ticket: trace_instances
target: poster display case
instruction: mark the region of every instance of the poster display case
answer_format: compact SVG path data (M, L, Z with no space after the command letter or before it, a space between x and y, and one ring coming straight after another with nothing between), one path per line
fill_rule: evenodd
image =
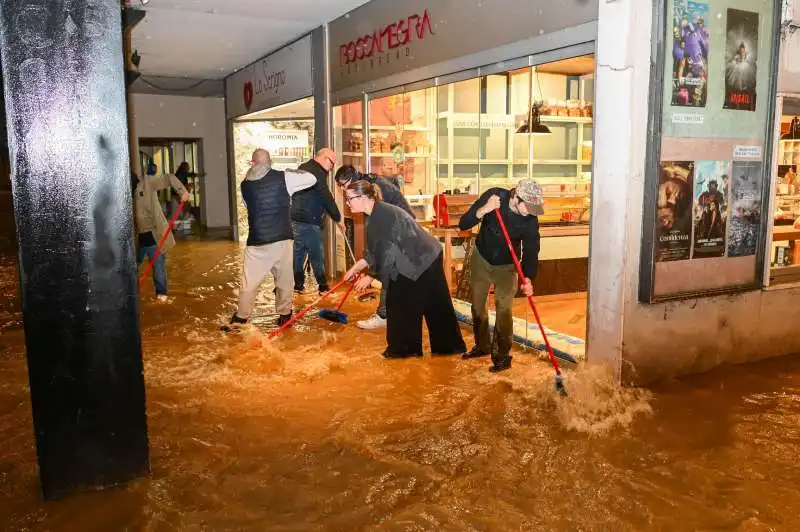
M659 68L654 69L651 114L652 135L649 142L639 300L647 302L760 287L764 263L763 257L767 238L769 163L773 145L772 125L777 57L780 2L772 0L663 0L659 23L665 28L664 41L656 41L654 53Z

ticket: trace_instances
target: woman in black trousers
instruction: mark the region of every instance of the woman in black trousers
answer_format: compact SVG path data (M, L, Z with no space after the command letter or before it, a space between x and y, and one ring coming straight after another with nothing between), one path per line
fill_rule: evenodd
M380 201L380 191L367 181L354 181L345 190L346 200L352 212L366 214L366 254L345 275L351 280L368 267L370 273L361 277L356 284L356 291L364 292L377 276L387 289L387 347L384 353L385 358L405 358L422 355L422 321L424 317L428 327L432 354L438 355L463 354L466 348L455 313L443 269L442 248L439 241L419 226L409 214L398 208Z

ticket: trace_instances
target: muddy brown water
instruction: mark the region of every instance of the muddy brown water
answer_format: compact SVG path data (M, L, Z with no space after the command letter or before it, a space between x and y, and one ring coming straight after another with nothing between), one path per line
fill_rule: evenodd
M497 377L487 373L487 362L455 359L382 360L383 333L323 322L311 315L272 344L262 334L274 327L269 288L263 290L256 327L236 337L224 337L217 329L233 310L240 263L240 248L228 243L183 242L168 256L171 303L155 303L150 286L143 296L142 312L152 476L121 488L50 502L40 501L15 268L11 255L0 258L0 289L5 302L0 309L0 525L4 530L155 531L190 530L350 531L597 530L800 530L800 399L800 358L786 358L663 383L648 390L619 389L601 369L586 367L567 372L568 400L559 399L552 393L553 375L545 360L534 353L517 351L513 370ZM352 302L343 307L353 320L369 316L375 304Z

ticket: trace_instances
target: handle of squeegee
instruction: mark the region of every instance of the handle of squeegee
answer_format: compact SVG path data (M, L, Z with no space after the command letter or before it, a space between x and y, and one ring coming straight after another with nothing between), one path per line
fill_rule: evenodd
M328 291L323 294L313 302L298 313L297 313L288 321L283 325L268 335L268 340L270 340L286 329L293 325L298 320L310 311L314 307L342 286L348 280L343 279Z
M561 371L558 363L548 339L541 321L532 295L527 297L528 301L536 319L546 346L551 361L557 375L561 376ZM494 210L504 236L517 271L519 277L520 283L524 282L525 277L519 260L514 249L508 232L499 209Z

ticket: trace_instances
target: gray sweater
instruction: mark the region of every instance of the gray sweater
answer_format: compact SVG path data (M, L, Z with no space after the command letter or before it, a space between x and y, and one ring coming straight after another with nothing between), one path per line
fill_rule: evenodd
M377 201L371 214L366 218L366 243L365 258L371 270L385 286L391 280L395 280L400 275L415 281L425 272L442 253L442 247L439 241L424 229L406 212L398 207Z

